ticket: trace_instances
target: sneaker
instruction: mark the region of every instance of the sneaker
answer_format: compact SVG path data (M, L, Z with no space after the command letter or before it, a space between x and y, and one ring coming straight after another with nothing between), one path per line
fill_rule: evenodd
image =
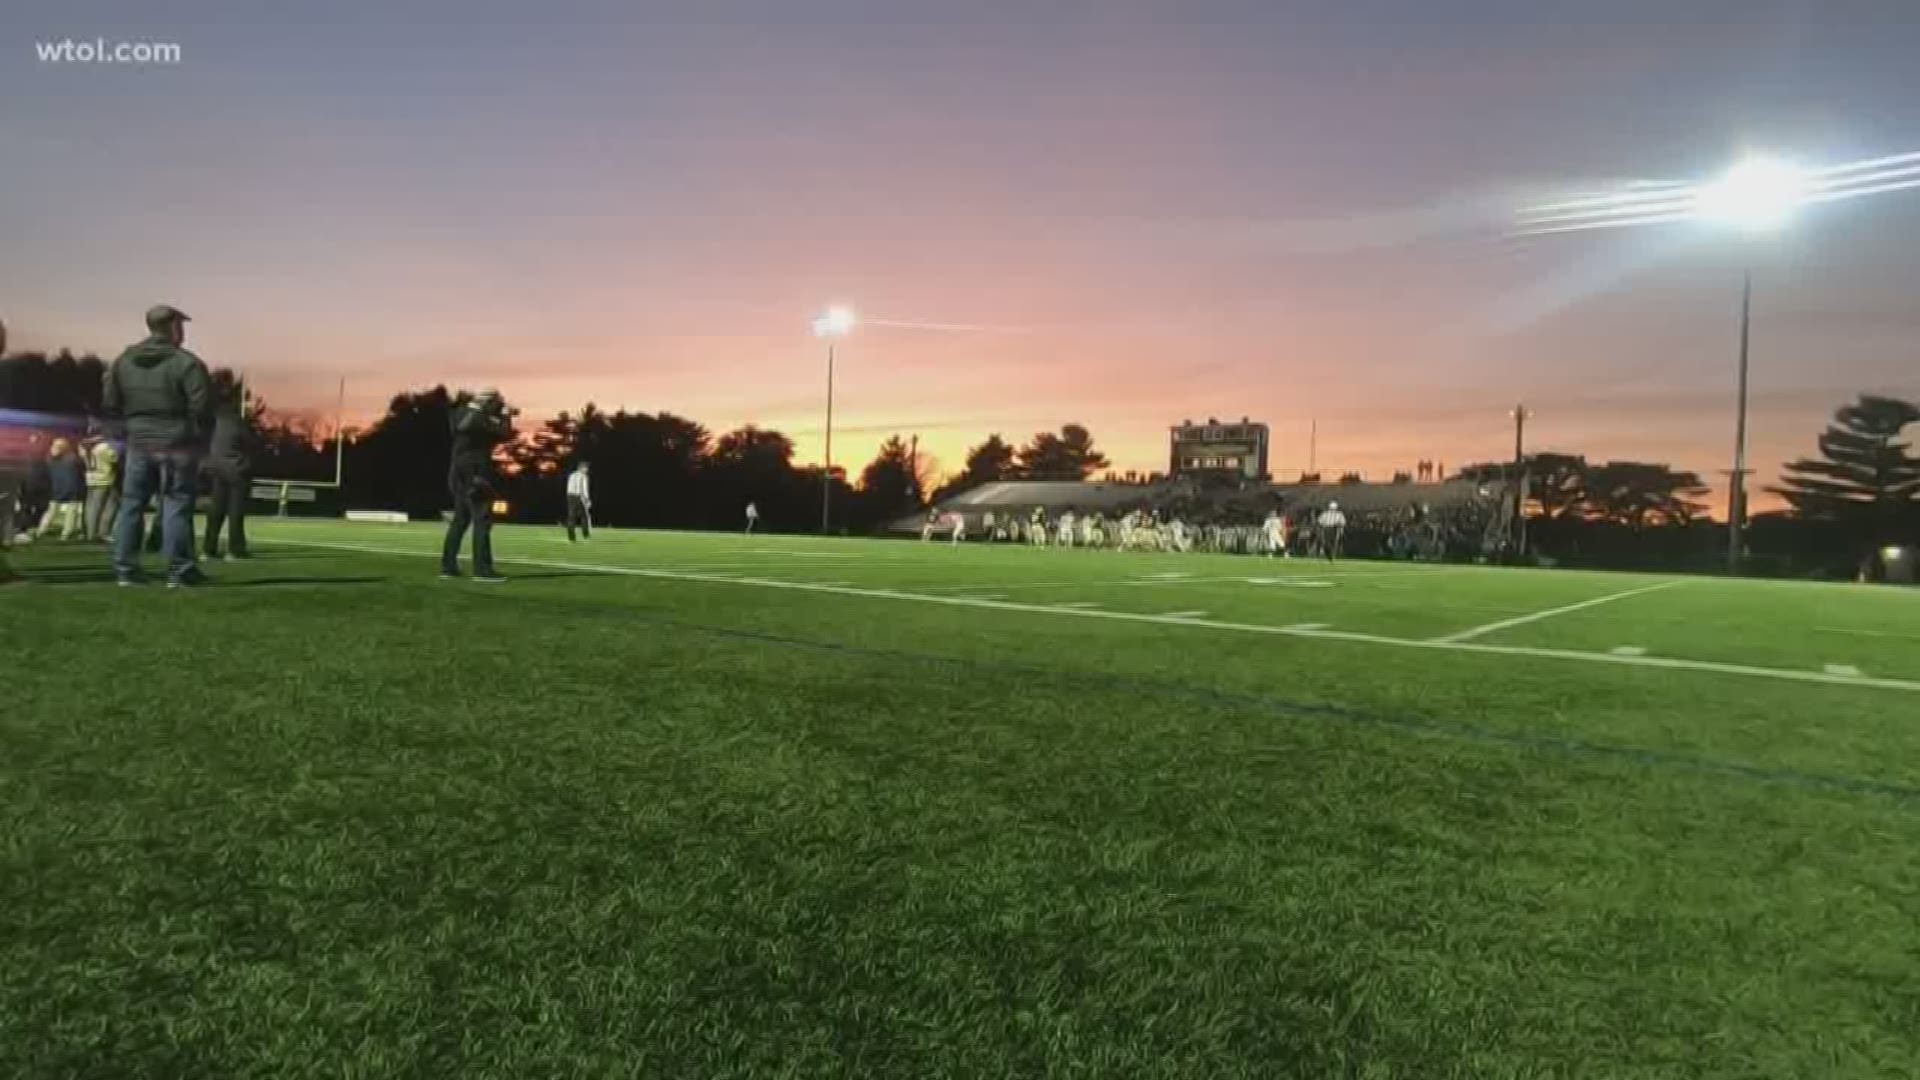
M458 580L463 576L458 568L449 568L443 567L440 571L438 577L443 580Z
M169 589L201 587L208 584L209 580L206 575L196 568L190 568L178 574L170 576L167 583Z
M136 574L117 573L115 578L117 586L124 588L144 585L146 581L142 575Z
M495 572L489 571L484 573L474 573L473 580L478 583L491 584L504 583L507 579L503 576Z

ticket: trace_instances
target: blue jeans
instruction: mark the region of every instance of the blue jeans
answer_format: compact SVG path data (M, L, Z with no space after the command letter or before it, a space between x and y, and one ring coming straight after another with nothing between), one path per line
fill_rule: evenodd
M123 576L138 574L140 568L143 517L150 499L159 495L163 544L169 577L178 577L195 566L191 518L199 462L197 452L188 447L153 451L130 446L126 460L121 507L115 526L113 563L116 573Z

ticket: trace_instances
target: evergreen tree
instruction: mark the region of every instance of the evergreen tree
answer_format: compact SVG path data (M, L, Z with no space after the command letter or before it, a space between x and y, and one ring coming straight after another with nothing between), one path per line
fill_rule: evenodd
M882 444L875 458L862 471L859 487L862 523L869 528L881 526L887 522L921 508L920 493L913 454L904 440L894 434Z
M1082 481L1110 465L1108 458L1094 446L1092 436L1084 426L1071 423L1062 427L1059 433L1039 432L1018 454L1019 470L1024 479Z
M1855 546L1867 546L1903 538L1920 523L1920 458L1915 458L1908 443L1898 441L1905 427L1920 420L1920 405L1897 399L1863 394L1858 401L1840 408L1818 442L1819 458L1801 458L1786 465L1781 484L1768 490L1784 498L1799 517L1840 526Z

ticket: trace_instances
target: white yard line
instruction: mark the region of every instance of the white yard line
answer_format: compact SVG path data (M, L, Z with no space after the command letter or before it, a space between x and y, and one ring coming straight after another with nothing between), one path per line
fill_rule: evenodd
M1327 629L1328 624L1322 623L1298 623L1281 628L1288 632L1303 634L1315 633Z
M1535 612L1475 627L1449 635L1432 639L1435 643L1448 644L1463 642L1492 633L1632 597L1679 586L1686 582L1670 581L1602 596L1555 608Z
M1629 657L1595 652L1487 644L1467 641L1405 639L1333 630L1303 629L1311 623L1287 627L1212 620L1171 618L1155 614L1076 608L869 588L835 587L756 578L727 578L675 571L497 556L498 563L645 578L767 588L977 609L1108 620L1354 643L1404 649L1523 657L1752 677L1797 682L1920 693L1920 681L1888 678L1837 676L1822 672L1648 656ZM382 555L435 559L439 552L343 543L259 538L257 543Z
M1858 666L1829 663L1823 666L1826 674L1851 678L1858 678L1862 674Z
M1610 654L1617 656L1630 657L1644 656L1647 651L1645 648L1636 646L1620 646L1610 650Z
M1163 617L1170 619L1182 620L1189 619L1203 619L1209 614L1205 611L1177 611L1165 613Z
M1073 609L1090 609L1099 608L1101 604L1095 601L1072 601L1057 604L1052 606Z

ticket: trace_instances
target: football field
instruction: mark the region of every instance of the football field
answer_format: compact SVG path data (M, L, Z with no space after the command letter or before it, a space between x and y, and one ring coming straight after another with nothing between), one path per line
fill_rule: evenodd
M1846 585L792 537L610 532L571 546L554 528L496 531L503 586L435 579L438 527L257 521L257 560L215 567L206 590L114 589L99 549L29 548L17 560L33 580L0 593L9 700L0 718L0 1076L339 1077L1912 1077L1920 1038L1920 591Z

